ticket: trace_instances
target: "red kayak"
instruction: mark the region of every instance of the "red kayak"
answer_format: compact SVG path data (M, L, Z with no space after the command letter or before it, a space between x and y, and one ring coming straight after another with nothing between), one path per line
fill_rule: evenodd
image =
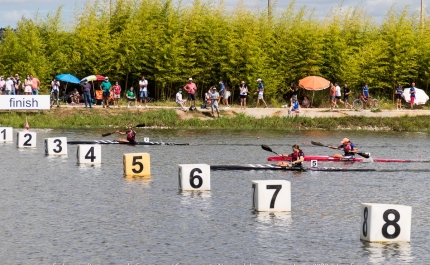
M430 161L422 160L417 160L397 159L375 158L366 158L356 157L352 159L339 158L335 158L331 156L305 156L304 159L306 161L310 161L314 160L321 161L344 162L428 162ZM272 156L268 158L268 161L290 161L291 157L286 158L278 156Z

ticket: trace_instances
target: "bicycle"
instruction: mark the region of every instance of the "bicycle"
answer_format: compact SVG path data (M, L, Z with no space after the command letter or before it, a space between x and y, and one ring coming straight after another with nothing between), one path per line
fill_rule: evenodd
M352 105L355 110L362 110L367 107L371 108L369 109L371 110L375 110L380 109L380 104L379 100L375 99L373 99L370 97L366 99L362 94L359 99L354 100Z

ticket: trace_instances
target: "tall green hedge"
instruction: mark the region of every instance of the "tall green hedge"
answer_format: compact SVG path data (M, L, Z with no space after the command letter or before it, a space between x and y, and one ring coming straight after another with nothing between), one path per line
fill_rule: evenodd
M372 93L388 99L393 98L393 90L399 82L406 86L415 80L418 87L426 89L430 79L430 28L428 23L420 27L418 14L407 7L392 6L381 23L376 23L360 4L353 7L335 6L321 19L313 9L305 7L297 8L296 2L292 1L283 10L274 7L269 18L267 10L251 10L246 8L245 1L240 1L234 9L227 9L222 1L196 0L189 6L170 0L115 0L112 7L109 0L88 0L86 5L75 10L73 22L67 25L62 22L62 7L44 17L37 16L31 20L22 18L15 29L8 28L0 42L0 73L4 75L19 73L31 73L40 79L46 92L53 76L62 73L71 73L81 78L94 73L109 76L111 80L119 80L123 87L135 86L143 73L149 79L152 96L160 100L173 98L178 87L182 87L190 76L197 82L199 97L212 85L222 79L233 89L244 79L252 90L256 89L256 78L263 78L266 89L266 96L269 102L280 102L289 89L289 84L309 75L320 75L332 81L345 82L358 93L364 82L368 82ZM328 92L320 92L315 95L325 97Z

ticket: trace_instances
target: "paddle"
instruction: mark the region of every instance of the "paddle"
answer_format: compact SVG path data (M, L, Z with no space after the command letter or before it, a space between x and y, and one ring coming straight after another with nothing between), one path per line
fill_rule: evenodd
M334 148L330 146L322 144L321 142L313 141L310 142L314 145L326 147L336 149L338 148ZM370 158L370 154L368 153L361 152L357 152L355 153L365 158Z
M145 124L136 124L138 125L134 126L134 128L138 128L145 127ZM115 133L117 132L110 132L112 133L108 133L102 134L102 137L105 137Z
M273 151L269 146L265 145L261 145L261 146L263 150L271 152L279 156L279 154Z

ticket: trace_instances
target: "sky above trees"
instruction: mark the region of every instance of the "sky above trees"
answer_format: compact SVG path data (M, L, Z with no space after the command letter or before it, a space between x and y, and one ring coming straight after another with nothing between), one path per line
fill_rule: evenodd
M84 6L86 0L34 0L30 1L26 0L0 0L1 9L0 10L0 28L8 26L15 27L17 22L23 17L30 19L38 12L43 17L51 11L55 11L59 6L63 5L63 17L66 21L72 19L74 9L79 8ZM366 9L368 13L374 17L376 22L380 22L390 7L395 4L400 8L409 5L411 11L416 10L418 17L421 3L421 0L343 0L344 7L360 4ZM305 5L311 8L315 8L321 17L325 16L333 6L340 4L342 0L299 0L295 2L298 8ZM262 9L267 7L268 0L244 0L249 9ZM288 5L291 0L271 0L272 3L276 4L277 8L282 8ZM223 0L228 9L233 9L240 0ZM191 3L193 0L181 0L185 5ZM425 3L430 1L430 0L424 0ZM214 3L219 1L213 0ZM108 2L109 0L104 0Z

